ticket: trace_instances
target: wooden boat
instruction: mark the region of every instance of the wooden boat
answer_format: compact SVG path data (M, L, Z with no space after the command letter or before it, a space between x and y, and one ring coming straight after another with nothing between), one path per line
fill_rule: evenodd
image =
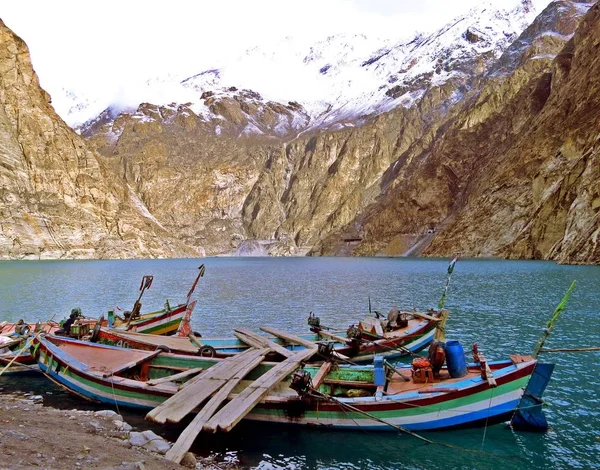
M157 335L171 335L175 333L179 327L181 322L185 315L188 304L186 303L179 304L173 307L167 301L163 309L145 314L140 314L133 319L123 318L114 314L112 321L112 328L118 330L129 331ZM111 315L109 312L109 318L101 322L102 325L108 327L111 323Z
M267 327L265 331L276 334L265 338L292 351L300 351L318 344L326 343L330 353L341 355L355 362L372 361L375 355L392 358L415 353L427 347L433 339L437 326L444 322L447 315L446 311L436 312L431 310L427 315L419 312L405 313L406 323L399 327L386 328L387 322L373 317L367 317L347 331L327 331L320 327L312 327L313 333L299 336L282 333ZM167 338L127 331L123 331L102 327L93 338L94 342L121 347L153 351L159 348L175 354L196 354L206 357L230 357L250 348L246 337L253 334L245 330L237 329L235 338L205 338L192 335L189 319L182 322L182 334ZM268 357L272 359L276 356L272 352Z
M371 366L332 365L328 362L320 366L305 366L302 372L291 373L303 356L306 360L311 354L295 353L281 364L261 362L268 349L253 349L232 358L215 359L170 354L159 350L152 352L120 348L55 337L39 337L35 350L40 368L47 377L77 395L95 402L153 411L148 417L158 422L177 421L190 412L198 412L202 419L198 427L206 431L228 431L241 419L275 423L363 430L434 430L507 421L519 410L519 404L524 394L534 395L539 402L554 366L541 364L531 356L512 356L507 360L495 362L480 361L466 365L465 376L452 378L448 369L443 367L434 382L420 383L410 366L400 369L388 368L382 360ZM176 401L178 396L188 409L167 410L168 399ZM275 369L284 374L272 381ZM226 405L219 409L217 397Z
M41 331L48 333L53 333L60 328L60 324L52 321L41 323L25 323L22 319L15 323L4 322L0 323L0 370L5 374L19 374L29 372L37 362L30 353L28 340L35 334Z
M152 284L153 276L144 276L140 288L140 294L134 305L132 311L127 314L125 318L109 315L108 319L100 318L100 320L83 317L79 309L73 309L71 316L75 319L69 330L69 335L75 338L89 337L97 334L102 326L106 327L110 324L115 331L129 331L157 335L170 335L178 331L185 317L188 324L196 302L189 302L200 278L205 273L205 266L201 265L193 284L188 293L186 301L173 307L166 301L164 309L144 314L140 314L141 305L140 301L144 293ZM20 373L25 368L37 363L29 351L27 340L37 333L42 331L48 334L55 334L62 331L61 324L53 321L33 323L26 323L20 320L16 323L0 322L0 337L7 337L10 344L3 347L0 343L0 365L5 365L11 364L10 372Z
M60 324L53 322L48 322L43 325L37 324L25 324L27 328L20 334L15 332L15 324L6 325L6 335L3 330L0 336L7 339L11 342L4 346L0 343L0 364L6 365L11 363L11 372L19 372L23 369L15 366L35 365L36 361L28 350L27 340L43 327L45 332L53 334L61 330ZM161 334L170 334L176 331L188 310L188 304L181 304L173 308L167 308L163 310L139 316L137 321L117 323L123 332L140 330L158 332L155 334L147 334L147 336L161 338ZM72 327L72 337L81 338L88 337L99 330L101 324L108 325L106 320L80 319ZM120 332L118 325L113 331ZM186 337L185 341L190 342ZM24 347L27 350L21 351Z
M123 318L113 312L115 311L109 311L107 320L101 319L99 325L119 330L158 335L171 335L177 332L180 327L188 309L192 295L200 278L204 275L205 269L204 265L199 266L199 272L188 294L185 302L172 307L167 299L163 309L145 314L140 313L141 305L140 301L144 293L152 284L153 280L153 276L144 276L140 286L140 294L134 305L133 309L129 312L125 312Z

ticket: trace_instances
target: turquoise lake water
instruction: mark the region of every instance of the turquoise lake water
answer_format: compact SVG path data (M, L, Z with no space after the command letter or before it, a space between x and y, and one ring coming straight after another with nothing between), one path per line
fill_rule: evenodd
M208 258L167 260L0 262L0 321L64 319L75 306L81 308L86 315L96 317L117 306L130 309L136 299L142 275L154 274L154 283L142 298L143 312L161 308L168 297L171 304L183 301L201 263L206 264L206 273L197 287L193 327L205 336L230 336L233 327L242 326L256 330L264 324L299 333L307 332L306 318L310 310L321 317L322 324L344 328L368 313L368 297L374 309L386 313L394 304L404 309L436 307L445 281L448 259L351 258ZM557 365L544 397L548 404L545 410L551 429L548 433L518 433L499 425L475 429L422 433L431 440L461 446L461 450L426 444L409 436L389 433L341 432L243 424L228 434L200 437L192 450L205 456L217 452L220 460L235 461L243 468L278 469L377 469L528 468L600 468L600 352L546 354L542 359ZM540 334L573 279L578 285L545 346L551 348L600 346L600 266L560 266L550 262L482 260L460 260L455 267L445 306L451 311L446 338L460 340L467 350L474 341L491 361L515 353L530 354ZM19 379L19 387L45 387L42 379ZM180 430L159 430L173 439ZM54 394L54 399L71 400L64 395Z

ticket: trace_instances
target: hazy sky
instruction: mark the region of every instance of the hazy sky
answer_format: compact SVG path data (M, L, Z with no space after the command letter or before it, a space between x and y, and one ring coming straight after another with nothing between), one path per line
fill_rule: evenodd
M43 87L51 93L63 87L70 89L108 88L169 72L177 76L186 77L207 69L221 66L241 54L245 49L287 36L311 40L342 32L401 39L416 31L431 31L477 4L482 0L306 0L291 2L283 0L256 0L178 1L105 0L98 2L86 2L79 0L20 0L3 3L0 7L0 18L29 45L35 69ZM492 4L509 9L517 4L519 0L491 0ZM538 3L548 3L548 0L534 0Z

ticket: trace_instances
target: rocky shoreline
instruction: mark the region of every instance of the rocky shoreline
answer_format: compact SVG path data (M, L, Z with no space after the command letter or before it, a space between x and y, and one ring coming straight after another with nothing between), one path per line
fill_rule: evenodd
M7 393L0 388L0 445L4 459L0 463L0 469L23 469L40 468L61 470L83 468L130 470L147 470L197 468L217 470L222 469L233 470L239 467L215 462L214 457L200 458L189 452L179 466L163 457L172 444L150 430L137 432L114 410L89 411L73 409L63 410L43 405L43 396L30 393Z

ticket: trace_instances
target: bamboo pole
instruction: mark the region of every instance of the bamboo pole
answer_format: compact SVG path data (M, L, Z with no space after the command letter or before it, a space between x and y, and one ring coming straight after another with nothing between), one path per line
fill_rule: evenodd
M541 349L537 352L542 353L566 352L581 352L596 351L600 351L600 347L585 347L583 348L570 348L548 349Z
M577 281L573 280L569 288L565 294L563 298L559 304L556 308L552 317L548 323L544 331L538 341L536 345L532 354L535 359L538 355L544 344L546 340L549 336L554 324L558 319L573 291L575 287L576 282Z

